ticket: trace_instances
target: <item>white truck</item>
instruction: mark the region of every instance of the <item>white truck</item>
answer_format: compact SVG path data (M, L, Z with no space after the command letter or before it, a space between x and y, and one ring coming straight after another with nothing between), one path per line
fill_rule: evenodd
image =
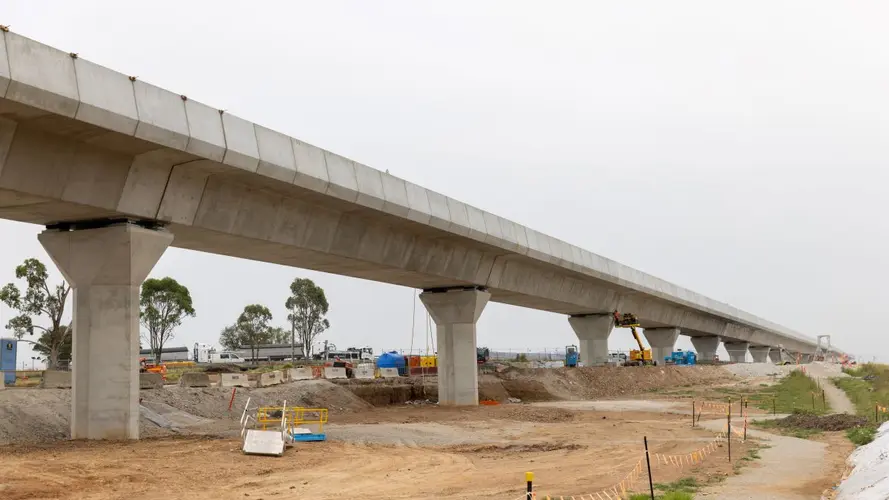
M195 362L200 363L229 364L242 364L247 362L238 353L226 351L217 352L216 349L208 344L200 343L195 343L193 356Z

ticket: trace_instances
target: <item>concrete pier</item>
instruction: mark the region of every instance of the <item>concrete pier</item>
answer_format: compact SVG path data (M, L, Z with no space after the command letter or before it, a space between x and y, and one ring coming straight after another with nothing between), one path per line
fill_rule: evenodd
M769 363L769 355L771 348L768 346L750 346L749 349L754 363Z
M731 342L725 342L724 345L729 355L730 361L736 363L747 363L746 356L748 351L749 343L747 342L737 342L733 341Z
M477 289L453 289L445 291L426 291L421 294L420 298L436 325L438 356L438 384L439 404L458 406L478 405L478 380L476 324L490 297L488 292Z
M691 341L696 351L698 361L702 361L711 362L715 360L720 342L720 337L716 336L702 336L700 337L691 337Z
M772 348L769 353L769 357L772 362L776 364L783 363L784 361L782 358L781 350L778 348Z
M163 231L147 229L127 223L85 230L46 230L39 235L39 240L73 289L73 353L71 438L76 439L139 439L139 417L138 394L140 385L138 356L140 332L139 325L139 300L140 286L173 239L172 235Z
M652 360L661 365L665 364L665 358L671 355L674 349L675 343L680 333L680 328L645 328L643 333L651 348L652 356Z
M579 350L580 360L587 366L596 366L605 364L608 360L608 338L614 326L614 320L612 315L569 316L569 323L579 340Z

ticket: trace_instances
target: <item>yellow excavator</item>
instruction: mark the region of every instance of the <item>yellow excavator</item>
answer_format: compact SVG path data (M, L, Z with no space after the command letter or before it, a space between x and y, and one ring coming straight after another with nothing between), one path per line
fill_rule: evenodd
M652 353L650 349L646 349L636 328L640 326L637 318L633 314L629 313L620 314L617 310L613 312L614 319L614 323L616 327L630 328L634 338L638 344L639 350L631 350L625 365L632 366L654 365L657 364L652 358Z

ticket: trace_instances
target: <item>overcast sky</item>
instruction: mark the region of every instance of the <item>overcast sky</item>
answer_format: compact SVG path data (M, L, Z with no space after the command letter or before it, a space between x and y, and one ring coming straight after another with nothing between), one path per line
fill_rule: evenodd
M889 341L876 320L886 307L889 243L886 191L889 181L889 39L887 2L795 1L503 2L329 1L301 2L153 1L136 9L131 2L2 0L0 21L16 32L352 158L810 335L832 334L834 343L847 351L885 359ZM286 322L284 302L293 277L309 277L326 289L331 305L329 339L340 347L410 348L413 292L402 287L170 248L152 272L152 277L172 276L192 290L198 317L184 322L172 344L217 343L219 333L249 303L267 304L281 326ZM564 316L491 303L479 320L479 345L515 349L564 347L577 341ZM32 255L53 266L35 238L41 227L0 220L0 285L13 279L14 266ZM632 346L629 332L616 329L609 342L614 349ZM417 303L416 344L425 345L425 313ZM12 313L0 306L1 327Z

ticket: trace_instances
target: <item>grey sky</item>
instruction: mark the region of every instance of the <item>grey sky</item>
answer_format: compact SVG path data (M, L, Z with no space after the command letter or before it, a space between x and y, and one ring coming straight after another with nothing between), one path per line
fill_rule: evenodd
M889 234L884 193L889 182L889 96L887 3L806 1L540 2L309 2L155 1L136 11L130 2L4 0L0 20L14 31L371 165L813 336L828 332L843 349L878 358L889 343L870 325L887 302ZM328 291L332 326L326 337L339 345L408 348L413 294L406 288L171 248L151 274L173 276L191 289L199 316L182 325L175 345L217 341L218 333L247 303L266 303L283 326L287 285L296 276L311 277ZM478 344L501 348L555 347L577 342L564 317L491 303L480 319ZM50 263L35 238L41 228L0 220L0 284L13 279L13 267L32 254ZM612 349L632 345L628 331L614 332ZM417 342L423 342L425 315L417 304ZM3 326L11 312L0 307Z

